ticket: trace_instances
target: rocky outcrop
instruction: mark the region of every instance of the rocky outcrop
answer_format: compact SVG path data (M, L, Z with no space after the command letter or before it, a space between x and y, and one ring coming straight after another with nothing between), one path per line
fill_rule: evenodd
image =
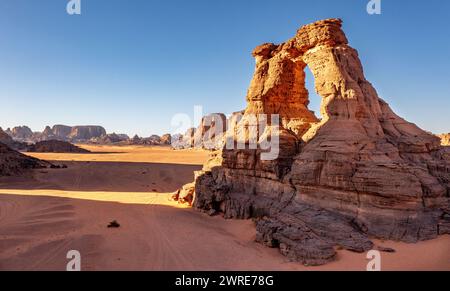
M195 130L193 143L195 148L201 148L209 150L214 150L219 149L223 146L224 140L224 133L226 132L227 124L227 119L225 115L221 113L215 113L203 117L201 123L197 129Z
M441 144L444 146L450 146L450 132L449 134L445 134L439 135L439 137L441 140Z
M7 128L4 132L10 136L12 137L12 132L10 128Z
M265 44L256 48L252 54L256 59L256 70L247 95L247 107L241 119L226 134L227 146L206 165L203 171L196 174L194 207L211 213L220 212L227 218L256 218L257 241L271 247L278 247L283 254L292 259L308 265L321 265L336 259L336 247L358 252L366 251L372 248L371 237L409 242L432 239L441 234L450 234L450 165L439 139L396 115L385 101L379 98L375 89L365 78L357 51L349 46L339 19L328 19L302 27L292 39L280 45ZM309 100L304 71L307 65L314 75L316 91L322 98L321 121L308 108ZM269 152L278 152L275 158L262 158ZM269 135L272 141L270 149L265 146ZM247 145L244 149L237 148L236 144ZM272 117L279 117L279 127ZM249 147L255 140L256 148Z
M44 141L38 142L35 144L29 146L28 148L28 152L51 153L89 153L91 152L87 150L74 145L68 142L61 141L55 140L51 140L49 141Z
M19 127L14 127L11 131L11 135L15 140L20 141L24 141L24 142L28 141L33 138L33 133L31 129L29 127L25 126L17 126Z
M10 135L14 140L22 142L33 143L41 141L52 140L57 140L75 142L87 142L91 139L99 138L103 136L106 136L106 132L104 128L100 126L77 126L73 127L62 125L54 125L51 129L48 125L43 132L32 132L30 128L26 126L16 127L12 129Z
M3 131L1 127L0 128L0 143L1 143L15 150L26 150L26 149L28 145L25 143L19 142L14 140L7 132Z
M228 121L226 117L223 113L215 113L203 117L200 124L197 128L192 128L188 129L184 135L179 139L172 139L172 147L179 149L196 148L198 149L215 150L221 149L224 144L224 134L226 131Z
M89 143L96 144L104 145L119 144L127 142L130 139L128 135L112 133L113 134L107 134L100 137L92 138L89 141Z
M194 140L196 129L197 128L189 128L185 133L185 134L178 136L177 139L173 139L172 142L172 147L176 149L185 149L194 148L195 144L195 138Z
M72 131L72 127L64 125L54 125L51 130L53 135L58 139L61 140L67 140Z
M160 141L161 145L171 145L172 141L172 137L171 134L163 134L165 135L161 136Z
M171 135L168 134L161 137L157 135L153 135L149 137L145 138L140 137L137 135L127 141L127 144L132 145L153 146L163 146L170 145L171 141Z
M28 169L45 168L51 164L34 158L29 157L9 148L9 147L2 143L0 143L0 176L8 176L21 174Z

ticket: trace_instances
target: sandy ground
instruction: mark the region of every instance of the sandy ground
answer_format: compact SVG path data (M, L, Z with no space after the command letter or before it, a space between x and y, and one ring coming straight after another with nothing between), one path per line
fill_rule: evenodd
M69 250L80 250L82 270L365 270L368 262L365 255L340 250L337 261L321 267L306 267L288 261L275 250L264 247L254 242L255 230L252 221L225 220L220 217L211 217L169 201L169 194L185 183L192 181L193 171L201 169L201 165L207 157L207 153L200 151L175 151L165 148L133 147L103 147L83 146L98 153L91 154L33 154L33 156L66 164L68 169L37 170L29 177L0 179L0 270L65 270L67 262L66 255ZM379 246L395 248L396 253L382 253L382 270L450 270L450 235L435 240L412 245L393 242L376 242ZM117 229L110 229L105 226L113 220L117 220L122 226Z

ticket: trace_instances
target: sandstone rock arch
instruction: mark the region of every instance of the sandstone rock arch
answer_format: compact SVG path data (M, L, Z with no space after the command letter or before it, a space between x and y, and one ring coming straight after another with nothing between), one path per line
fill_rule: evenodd
M360 252L370 249L373 245L368 237L374 237L412 242L434 238L441 234L450 233L450 164L438 138L397 116L366 79L356 50L350 47L339 19L327 19L300 28L295 37L280 45L268 43L257 47L252 54L256 59L256 70L247 95L247 104L242 123L253 114L279 114L281 119L280 140L280 156L274 161L260 160L261 149L224 149L196 177L194 206L199 209L223 212L226 218L257 218L258 241L273 247L279 247L283 254L307 264L322 264L334 259L336 246ZM304 70L307 65L315 77L315 88L322 98L321 121L308 109L308 92L305 87L305 75ZM229 131L226 136L233 139L248 138Z

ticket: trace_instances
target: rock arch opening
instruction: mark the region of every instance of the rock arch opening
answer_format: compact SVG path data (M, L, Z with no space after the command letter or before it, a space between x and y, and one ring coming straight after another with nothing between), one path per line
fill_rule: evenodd
M322 120L323 118L321 110L322 98L316 91L315 86L315 80L311 70L310 70L308 66L306 66L305 71L305 87L308 92L309 96L309 102L308 109L314 113L318 120Z

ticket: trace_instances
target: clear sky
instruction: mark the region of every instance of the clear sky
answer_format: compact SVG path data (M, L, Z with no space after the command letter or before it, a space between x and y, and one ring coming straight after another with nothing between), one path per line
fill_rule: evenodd
M173 115L181 112L193 115L194 105L203 105L205 113L218 112L230 113L245 108L245 96L254 68L254 61L250 54L253 48L264 42L282 42L292 37L300 26L323 18L338 17L344 19L344 29L352 46L358 50L364 66L367 79L373 83L382 98L388 101L397 113L427 130L438 133L450 131L450 0L382 0L382 15L367 15L366 8L367 0L104 0L82 0L82 15L69 16L66 12L67 0L0 0L0 124L3 128L27 124L34 130L42 131L46 125L61 124L74 125L101 124L110 132L147 135L174 131L170 122ZM318 110L321 99L313 93L312 76L308 75L308 82L313 110Z

